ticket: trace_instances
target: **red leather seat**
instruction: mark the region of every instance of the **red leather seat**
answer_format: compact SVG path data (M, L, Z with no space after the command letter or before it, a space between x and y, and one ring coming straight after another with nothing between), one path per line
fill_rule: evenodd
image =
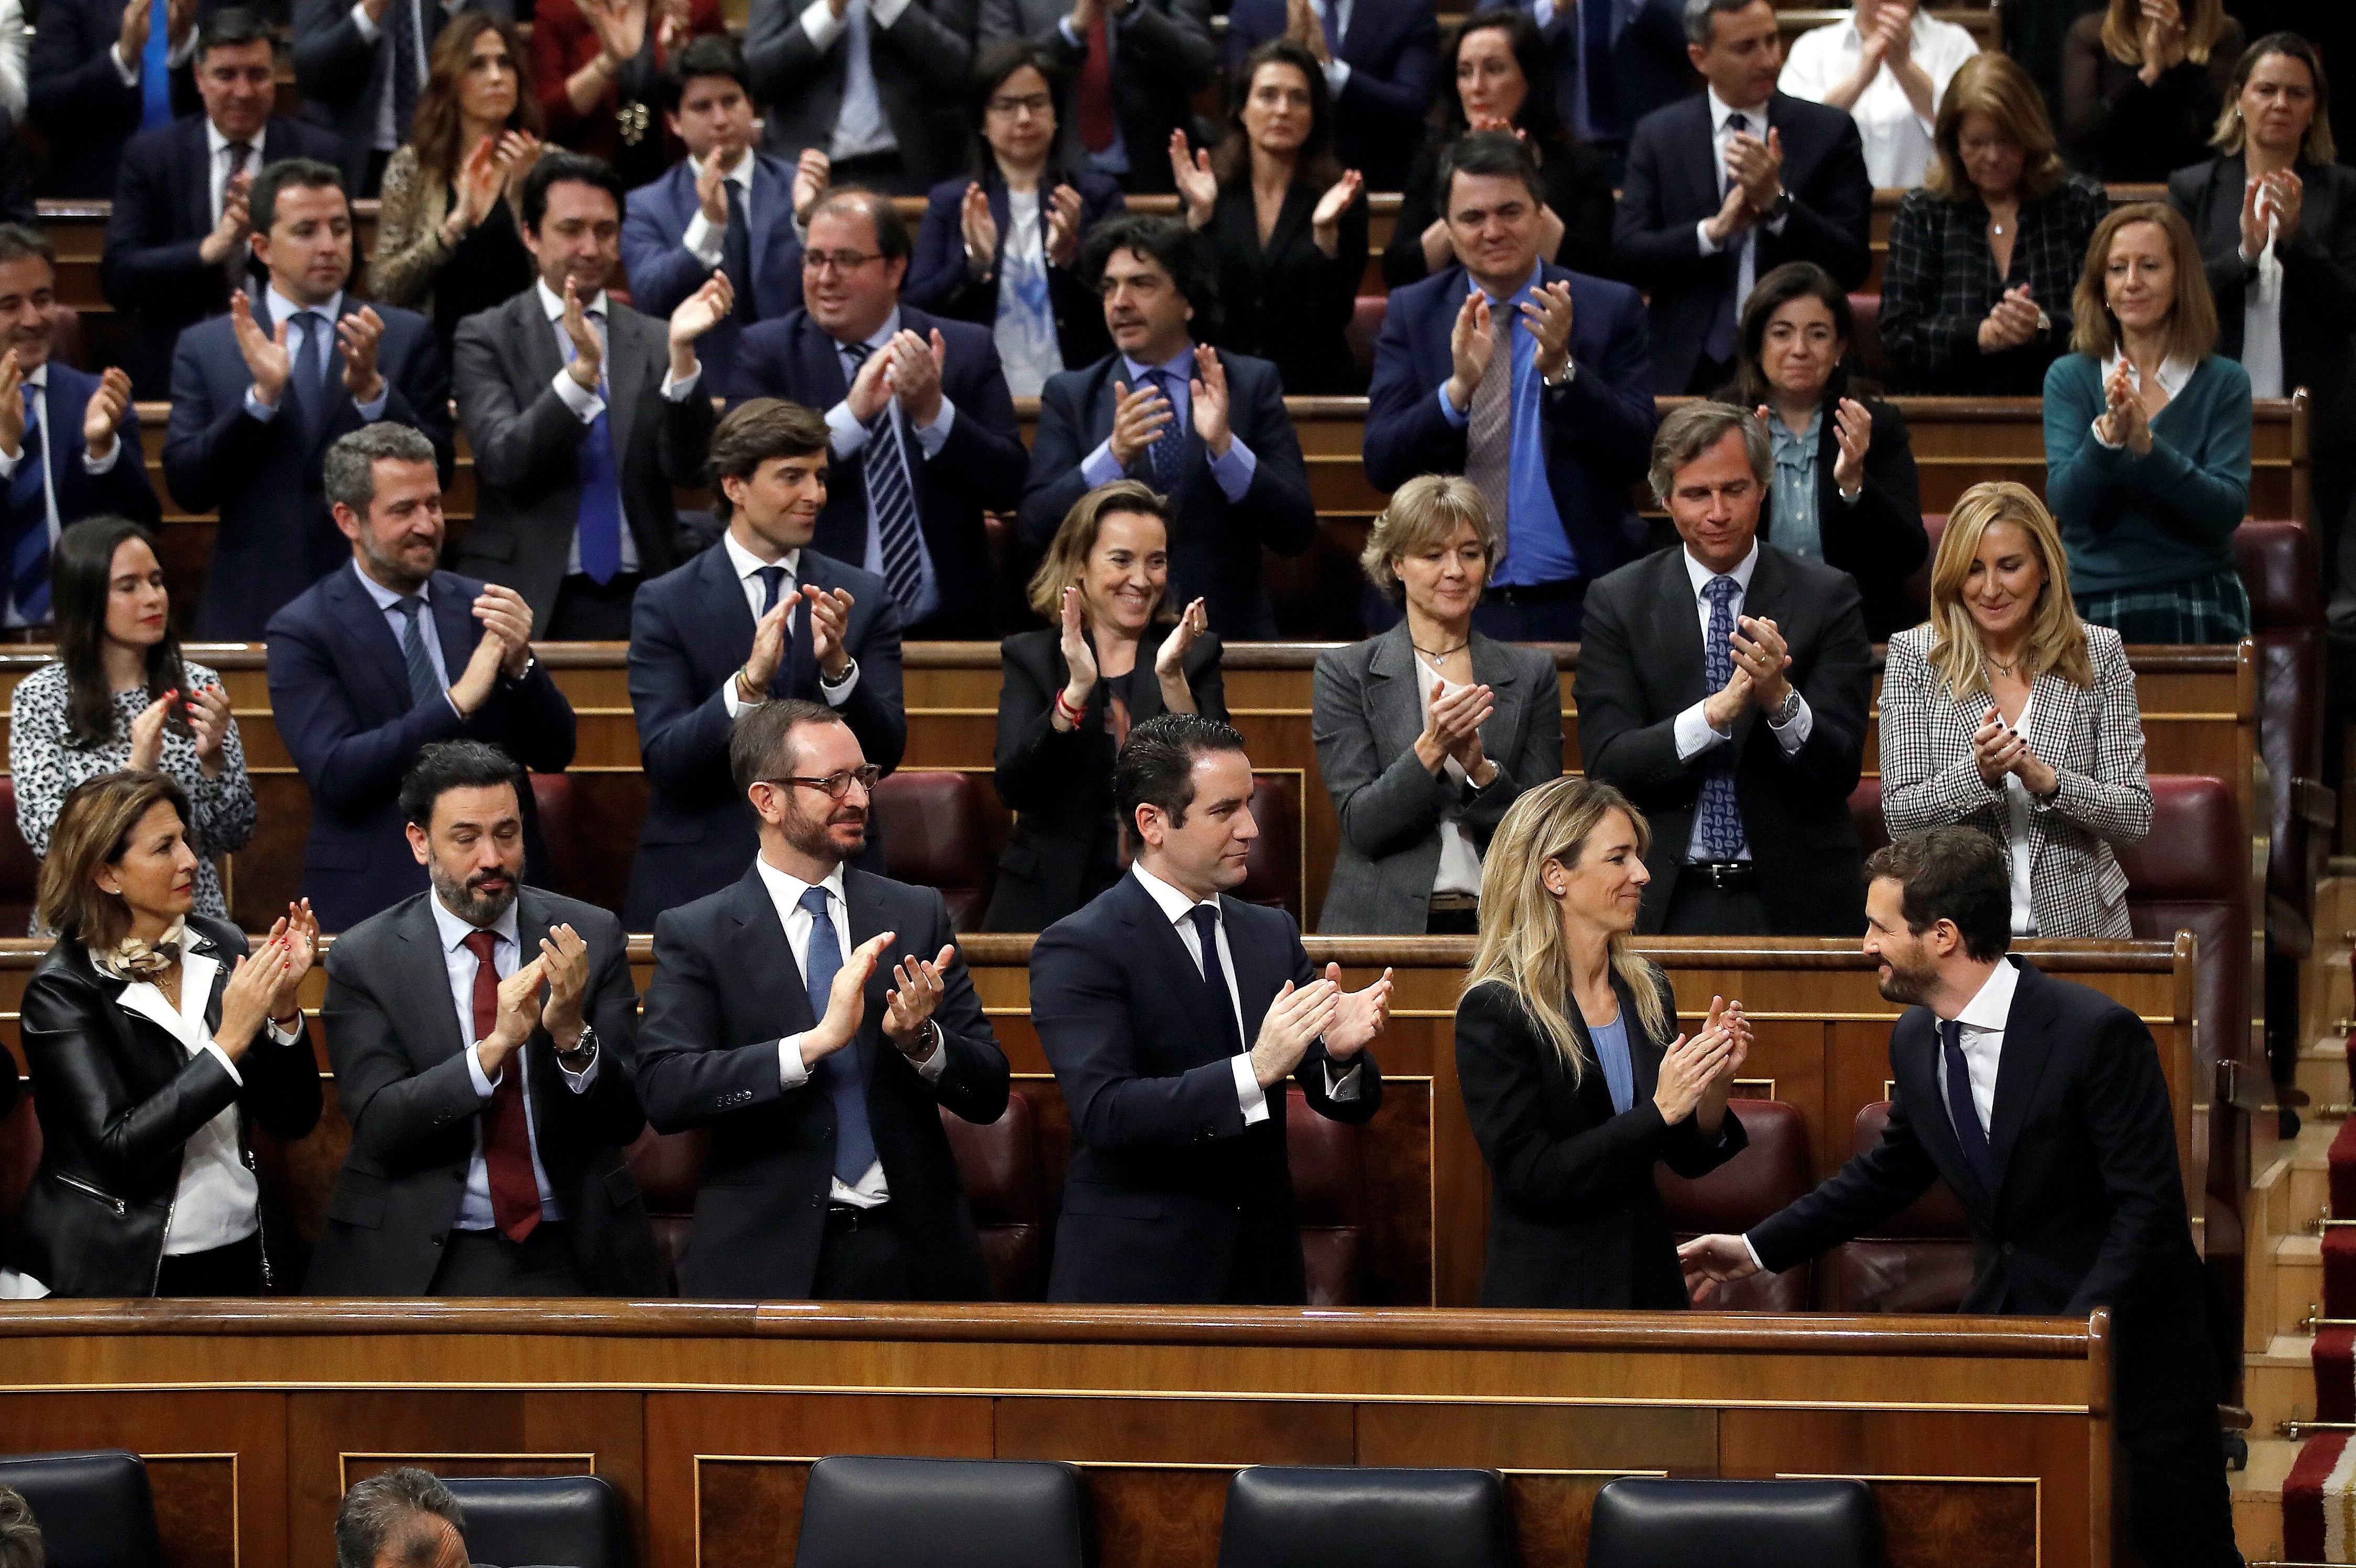
M2319 545L2311 530L2298 521L2245 521L2234 536L2238 569L2251 602L2259 680L2259 745L2268 771L2268 790L2261 803L2271 836L2267 879L2267 926L2277 949L2290 959L2305 959L2312 950L2313 898L2336 822L2336 800L2323 784L2323 709L2324 608Z
M1804 1117L1795 1107L1779 1101L1741 1099L1729 1101L1749 1137L1748 1147L1714 1171L1699 1178L1685 1178L1656 1165L1656 1186L1678 1242L1701 1233L1741 1233L1806 1193L1811 1187L1810 1138ZM1813 1265L1804 1262L1780 1274L1760 1274L1716 1288L1703 1305L1714 1311L1805 1311L1810 1302Z
M1913 1204L1875 1230L1874 1233L1832 1249L1821 1262L1822 1310L1845 1313L1934 1313L1953 1311L1963 1299L1974 1273L1974 1250L1967 1218L1959 1199L1940 1181ZM1853 1125L1852 1153L1863 1153L1879 1140L1890 1109L1889 1101L1876 1101L1859 1110Z
M1907 580L1905 589L1910 603L1920 618L1927 618L1933 565L1935 561L1947 517L1946 513L1926 513L1922 520L1930 546L1922 563Z
M1287 1125L1288 1152L1308 1285L1307 1303L1314 1306L1351 1305L1363 1299L1362 1272L1368 1202L1361 1127L1323 1118L1310 1109L1303 1090L1288 1086Z
M1246 879L1232 895L1247 902L1285 909L1300 920L1302 908L1302 867L1299 844L1298 806L1283 779L1265 774L1255 778L1251 807L1259 833L1248 851Z
M87 371L91 369L88 357L86 335L81 315L75 307L61 303L52 306L49 332L51 357L71 367Z
M1890 365L1879 337L1878 322L1881 295L1878 293L1852 293L1847 296L1853 320L1854 335L1850 345L1856 369L1865 376L1888 385L1891 376Z
M649 1124L626 1152L626 1162L644 1198L670 1290L676 1294L678 1266L692 1233L694 1206L708 1147L708 1131L700 1128L671 1134L659 1133Z
M1345 330L1346 340L1361 377L1371 377L1376 344L1387 317L1387 294L1357 295L1352 318Z
M873 799L873 819L884 842L888 875L899 881L936 888L942 894L954 926L960 931L977 929L989 902L995 869L984 825L980 788L970 775L953 771L901 771L878 781Z
M939 1112L992 1282L995 1299L1008 1301L1039 1300L1044 1293L1044 1215L1034 1112L1026 1096L1017 1088L997 1122L983 1126L964 1121L945 1109Z

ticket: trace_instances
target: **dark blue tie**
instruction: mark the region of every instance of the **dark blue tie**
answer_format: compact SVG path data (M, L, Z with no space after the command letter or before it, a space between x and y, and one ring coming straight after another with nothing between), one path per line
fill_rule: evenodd
M837 1112L837 1141L833 1168L834 1177L847 1187L856 1187L877 1159L865 1107L865 1087L860 1069L860 1046L855 1041L820 1059L818 1071ZM841 949L830 914L828 892L822 886L806 888L799 905L812 916L805 972L813 1021L823 1019L828 1009L833 983L841 965Z
M1714 746L1701 787L1693 837L1704 861L1724 862L1738 859L1745 839L1734 779L1735 747L1730 742ZM1732 677L1731 635L1733 628L1731 602L1741 587L1732 576L1721 575L1711 577L1703 589L1711 608L1705 650L1706 685L1712 694L1723 688Z
M1166 497L1175 496L1182 479L1185 435L1180 403L1170 384L1175 379L1158 368L1146 371L1140 381L1160 392L1171 404L1172 417L1162 427L1159 438L1146 448L1145 456L1152 487Z
M426 607L424 599L413 594L396 600L393 607L405 620L402 641L405 670L412 689L413 708L432 702L442 695L443 690L423 639L421 614Z
M415 0L393 0L385 16L391 56L388 87L393 96L393 130L396 142L406 143L411 137L420 86L419 76L420 51L419 17Z
M1218 946L1219 913L1205 904L1191 909L1188 917L1196 928L1201 947L1203 980L1212 1011L1218 1017L1228 1056L1242 1054L1244 1047L1237 1020L1237 1000L1229 986L1226 972Z
M50 618L49 564L50 542L44 430L40 419L44 399L42 387L27 382L22 388L25 424L17 467L7 489L8 521L14 532L9 546L8 593L18 620L28 627L48 623Z
M581 490L576 517L576 537L581 571L602 587L620 570L623 510L609 417L610 392L601 372L599 411L584 431L576 464ZM586 314L593 331L603 324L602 310ZM567 337L565 360L569 362L574 352Z
M295 315L296 342L294 372L301 405L301 417L306 428L316 432L325 423L327 397L326 356L321 350L327 346L329 328L324 313L306 309Z
M1980 1122L1960 1040L1960 1023L1942 1020L1939 1026L1945 1066L1946 1091L1951 1118L1965 1165L1986 1191L1993 1197L1997 1186L1994 1164L1987 1133Z
M728 209L727 231L723 237L722 267L734 291L732 315L738 323L749 326L758 321L748 219L742 188L734 178L723 180Z
M869 438L862 467L871 517L876 534L881 572L899 606L909 610L917 603L923 588L923 562L920 542L921 528L905 441L889 403L882 413L866 424ZM873 350L864 342L843 344L843 351L854 363L853 378Z
M1752 234L1748 231L1730 238L1725 252L1736 263L1725 292L1717 303L1711 323L1705 335L1704 352L1712 360L1722 362L1732 360L1737 343L1740 307L1741 248L1751 242ZM1727 124L1731 132L1741 134L1750 129L1747 116L1740 113L1730 115ZM1713 139L1712 155L1723 166L1724 157Z
M756 620L764 618L774 610L779 600L787 574L786 568L780 565L770 565L757 568L755 575L761 579L764 590L762 607Z

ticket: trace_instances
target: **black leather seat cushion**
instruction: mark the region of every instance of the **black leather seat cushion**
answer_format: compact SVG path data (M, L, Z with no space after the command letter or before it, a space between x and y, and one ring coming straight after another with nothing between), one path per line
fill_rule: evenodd
M610 1484L594 1475L535 1477L445 1477L445 1483L464 1509L469 1561L493 1568L524 1568L532 1564L561 1564L567 1568L629 1568L633 1556L620 1498Z
M1881 1562L1878 1513L1872 1494L1862 1482L1843 1480L1772 1481L1767 1480L1625 1478L1611 1482L1598 1494L1592 1509L1587 1568L1717 1568L1739 1562L1745 1568L1877 1568Z
M1218 1568L1507 1568L1515 1560L1502 1478L1491 1470L1358 1467L1256 1466L1238 1471L1229 1487L1221 1537Z
M48 1568L162 1568L163 1558L147 1472L139 1455L124 1451L109 1451L0 1455L0 1483L23 1495L41 1529Z
M805 1496L795 1560L796 1568L1087 1568L1092 1557L1080 1472L1073 1466L1045 1462L842 1455L822 1459L811 1468Z

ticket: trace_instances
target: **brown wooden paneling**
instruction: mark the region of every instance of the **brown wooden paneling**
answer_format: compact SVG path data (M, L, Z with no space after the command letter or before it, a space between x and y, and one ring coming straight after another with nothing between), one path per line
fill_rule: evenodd
M1234 1466L1255 1463L1347 1466L1355 1457L1354 1408L1345 1402L1054 1399L1002 1398L996 1402L996 1457L1053 1459L1085 1452L1093 1462L1143 1465Z
M167 1568L251 1568L284 1563L288 1550L286 1521L287 1447L283 1402L277 1395L257 1392L189 1392L141 1391L98 1397L74 1393L0 1393L0 1452L25 1453L122 1448L141 1454L146 1462Z
M1098 1547L1102 1568L1213 1568L1218 1558L1219 1531L1229 1476L1226 1471L1180 1470L1122 1467L1089 1471L1089 1490L1097 1519Z

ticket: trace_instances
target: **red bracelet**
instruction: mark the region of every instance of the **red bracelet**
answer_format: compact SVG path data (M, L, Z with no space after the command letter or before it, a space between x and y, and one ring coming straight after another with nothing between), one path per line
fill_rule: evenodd
M1055 696L1055 709L1068 719L1076 730L1084 717L1083 712L1070 703L1065 693L1059 690Z

